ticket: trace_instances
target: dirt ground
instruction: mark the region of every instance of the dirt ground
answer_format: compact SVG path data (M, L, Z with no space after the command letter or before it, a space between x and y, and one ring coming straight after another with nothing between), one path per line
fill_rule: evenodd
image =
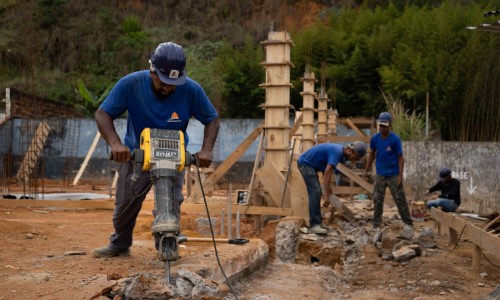
M111 210L64 210L4 207L0 206L0 299L92 299L110 285L108 279L118 279L142 272L163 274L163 264L157 258L150 232L152 217L150 212L144 211L140 214L134 234L134 243L131 249L131 256L105 259L93 258L90 253L93 248L105 245L112 231ZM471 262L472 243L462 240L454 251L446 236L435 237L438 247L434 249L426 249L422 255L404 263L383 260L374 246L365 245L346 262L341 271L312 263L285 264L274 261L274 231L277 221L269 222L260 235L256 237L252 219L242 221L242 235L247 238L258 237L267 242L270 248L270 260L269 264L235 284L239 299L480 299L495 290L500 284L500 269L483 258L480 268L473 268ZM182 263L199 262L204 260L213 262L213 247L211 243L181 246L180 253ZM195 229L192 216L182 214L182 230L189 236L201 236ZM415 223L417 232L424 227L434 228L432 221ZM219 250L222 256L225 251L235 251L221 246ZM499 264L490 257L491 262Z

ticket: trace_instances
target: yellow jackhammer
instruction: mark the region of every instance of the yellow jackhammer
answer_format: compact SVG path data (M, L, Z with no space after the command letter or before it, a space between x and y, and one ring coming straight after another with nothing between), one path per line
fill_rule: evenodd
M185 150L184 141L184 135L181 131L145 128L141 134L140 141L140 149L135 149L132 153L132 160L134 164L134 175L132 178L132 184L138 179L142 171L149 171L151 180L154 184L154 218L152 226L152 233L155 238L157 245L159 259L164 262L164 281L170 284L170 262L178 260L178 238L180 231L180 208L176 207L175 196L175 182L179 172L196 161L196 157Z

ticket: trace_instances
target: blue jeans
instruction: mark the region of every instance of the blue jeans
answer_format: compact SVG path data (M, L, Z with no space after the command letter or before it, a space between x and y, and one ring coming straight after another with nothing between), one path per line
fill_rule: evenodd
M432 207L442 207L442 210L446 212L455 212L458 207L454 201L455 200L443 198L437 198L439 199L432 200L427 202L427 208L429 209Z
M321 186L315 169L309 166L301 164L298 164L298 168L301 173L303 178L306 185L309 198L309 212L310 218L309 222L311 227L318 225L322 223L322 217L321 213L320 202L322 194Z

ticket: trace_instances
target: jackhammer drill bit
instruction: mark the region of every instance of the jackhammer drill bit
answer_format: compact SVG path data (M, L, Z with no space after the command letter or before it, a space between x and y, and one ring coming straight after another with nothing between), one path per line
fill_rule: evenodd
M163 283L170 284L171 277L170 270L170 261L165 261L164 268L164 276Z

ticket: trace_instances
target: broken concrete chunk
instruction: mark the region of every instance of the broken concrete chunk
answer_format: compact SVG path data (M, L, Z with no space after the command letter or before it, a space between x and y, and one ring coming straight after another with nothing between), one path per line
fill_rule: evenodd
M295 262L296 252L298 240L298 235L300 231L301 225L302 225L298 219L292 218L285 218L280 220L276 228L276 242L275 240L276 257L282 261L291 263Z
M423 238L422 237L434 238L434 233L433 229L425 227L424 227L421 232L419 236L419 237Z
M205 279L201 276L195 273L183 268L180 268L177 273L179 276L188 280L193 284L193 286L200 284L203 284L204 280Z
M194 286L191 281L182 277L179 277L175 279L175 288L174 290L176 295L181 296L185 296L191 294L192 290Z
M420 246L416 244L411 244L413 245L408 245L407 247L414 250L416 254L416 256L421 256L422 250Z
M302 234L301 237L302 239L312 241L317 241L319 239L317 235L313 234Z
M402 262L407 261L416 256L415 250L412 249L406 246L405 246L400 249L391 253L393 254L395 260L399 262Z
M144 299L169 299L173 297L173 293L168 285L162 284L163 278L152 274L144 273L140 273L132 278L129 282L124 288L120 296L125 299L135 300Z

